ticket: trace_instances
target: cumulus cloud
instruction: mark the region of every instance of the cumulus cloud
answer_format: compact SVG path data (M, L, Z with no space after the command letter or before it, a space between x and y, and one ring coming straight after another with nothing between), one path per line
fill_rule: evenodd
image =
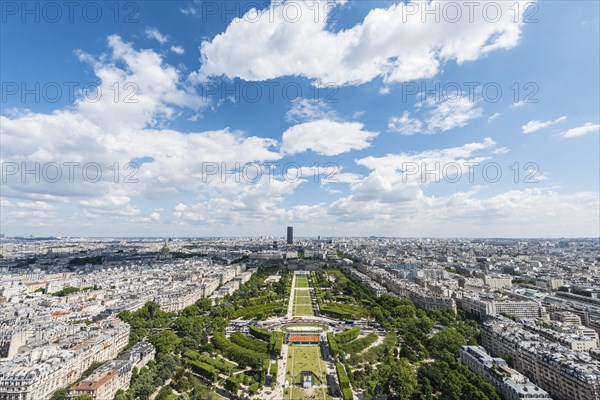
M514 18L513 9L523 10L524 0L519 7L503 2L490 2L497 10L500 17L496 20L486 19L481 11L473 13L473 20L469 20L469 9L462 10L462 16L456 20L428 18L422 21L424 8L441 10L445 5L443 1L410 1L397 3L385 8L373 8L363 21L349 28L334 32L328 29L328 16L315 18L313 5L307 2L292 2L298 18L290 19L290 2L274 2L266 9L251 9L242 18L233 20L223 33L201 44L202 64L197 76L200 80L219 75L251 81L265 80L285 76L301 76L314 80L316 84L358 85L382 77L385 84L434 77L445 63L452 60L459 63L475 60L493 51L511 48L519 43L522 18Z
M20 203L21 208L41 207L38 202L74 202L79 208L80 214L88 218L107 216L156 220L155 216L146 216L134 200L140 197L153 198L183 190L201 193L205 180L205 167L207 163L245 164L251 162L281 159L276 140L253 136L226 128L209 131L180 132L167 127L171 117L184 109L198 110L205 106L203 100L181 80L179 70L163 62L162 56L151 50L138 50L118 36L109 36L108 41L109 53L98 58L79 52L79 57L90 64L99 80L101 97L94 101L87 101L85 97L79 99L70 107L47 113L24 112L0 117L3 162L12 162L22 168L43 170L45 165L56 164L62 172L62 179L55 182L43 178L37 183L23 185L20 174L8 177L3 187L3 196L26 200ZM114 99L112 85L119 85L123 97ZM139 170L129 163L133 160L145 160ZM130 93L126 90L128 82L134 84L134 90Z
M318 154L329 156L334 156L354 150L359 150L367 148L371 145L371 141L378 136L378 132L366 131L362 123L354 122L339 122L328 120L318 120L292 126L282 134L281 152L290 155L301 153L310 150Z
M544 121L536 120L532 120L528 122L522 126L523 133L526 134L532 133L551 126L557 124L566 120L567 118L566 116L562 116L553 120Z
M406 202L424 198L423 188L433 181L439 181L445 178L453 179L458 175L469 174L469 166L475 163L480 163L490 157L476 155L478 153L496 148L496 143L490 138L486 138L484 141L466 144L462 146L437 150L430 150L412 154L408 153L391 154L381 157L371 156L356 160L357 164L370 169L371 173L351 186L352 193L351 200L360 202L373 201L384 203Z

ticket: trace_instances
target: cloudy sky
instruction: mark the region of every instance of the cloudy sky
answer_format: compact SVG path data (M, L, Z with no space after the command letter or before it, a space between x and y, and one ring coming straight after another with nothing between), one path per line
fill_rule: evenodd
M2 95L0 126L2 176L0 232L10 235L115 236L283 236L287 225L293 225L297 236L565 237L599 236L599 117L599 3L587 1L413 2L339 1L263 1L243 2L195 1L101 2L2 3L1 65Z

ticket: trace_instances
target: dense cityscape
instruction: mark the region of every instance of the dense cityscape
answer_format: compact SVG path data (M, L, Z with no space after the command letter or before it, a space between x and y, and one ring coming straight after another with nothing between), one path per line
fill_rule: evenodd
M2 238L0 291L1 314L0 371L0 399L214 399L231 398L274 399L427 399L431 398L596 400L600 398L600 242L596 239L525 240L498 239L294 238L293 227L288 228L287 237L168 239L128 238Z
M51 0L0 0L0 400L600 400L600 1L582 0Z

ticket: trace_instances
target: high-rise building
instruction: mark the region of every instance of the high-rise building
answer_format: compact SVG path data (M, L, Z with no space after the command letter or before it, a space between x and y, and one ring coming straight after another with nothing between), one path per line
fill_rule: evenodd
M293 227L289 226L287 228L287 244L293 244Z

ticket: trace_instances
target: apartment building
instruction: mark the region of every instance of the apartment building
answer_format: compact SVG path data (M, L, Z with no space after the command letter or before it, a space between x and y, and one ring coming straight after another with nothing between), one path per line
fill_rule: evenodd
M508 299L495 299L494 297L486 298L482 298L477 295L469 293L462 296L458 301L460 308L468 313L481 319L491 316L506 315L517 318L539 318L546 314L545 308L535 301Z
M47 399L57 390L68 386L78 379L85 370L94 362L100 362L112 359L127 345L130 331L130 326L115 319L90 326L89 330L67 338L60 342L46 345L32 350L24 354L19 354L0 366L0 400L34 400Z
M600 363L585 353L577 352L551 341L537 333L525 329L522 325L502 317L496 317L485 321L481 330L481 338L483 346L494 356L508 357L518 371L522 373L547 392L557 400L600 400Z
M169 312L177 312L185 308L194 304L199 300L203 298L204 292L202 286L175 286L168 292L160 294L154 297L154 302L158 303L162 310Z
M534 384L526 377L517 371L509 367L505 360L501 358L492 358L482 346L462 346L460 354L461 361L476 374L495 387L505 400L552 400L548 393Z
M155 348L151 343L144 341L138 343L121 355L118 359L107 362L100 367L91 375L70 388L68 395L68 399L74 399L79 396L86 395L91 397L95 400L113 400L118 390L127 390L130 385L132 374L132 369L135 367L139 370L155 357Z
M87 378L79 382L70 389L67 398L72 399L85 395L89 396L95 400L112 400L114 397L117 391L123 387L123 379L119 379L119 373L114 370L102 370L94 373ZM131 377L131 373L129 373L129 380Z

